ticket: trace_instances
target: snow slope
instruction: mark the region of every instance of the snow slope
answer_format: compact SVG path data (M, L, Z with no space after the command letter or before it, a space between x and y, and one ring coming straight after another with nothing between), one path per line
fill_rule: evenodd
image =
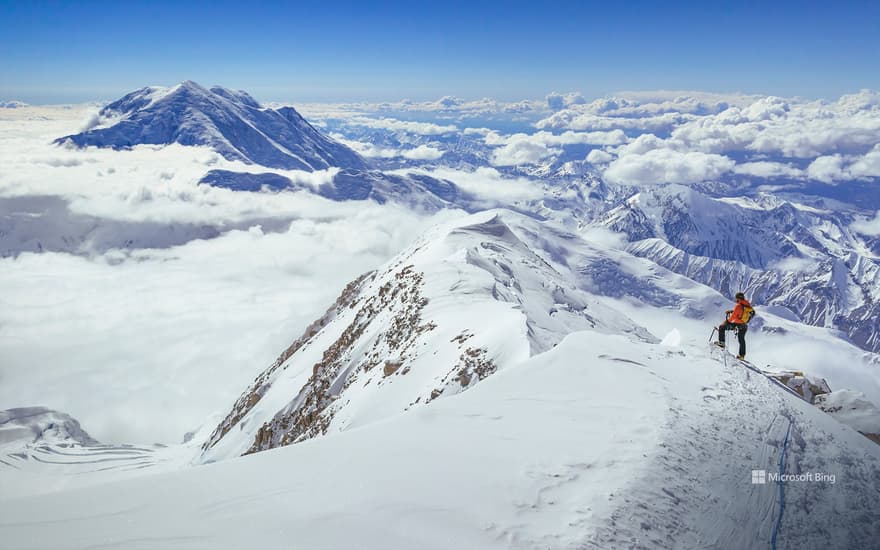
M780 548L869 548L880 534L871 513L880 505L880 447L810 405L779 390L765 378L711 356L702 346L671 347L590 331L569 334L557 347L505 369L470 390L380 422L284 448L185 470L144 476L42 496L0 498L0 540L14 549L107 547L144 548L336 548L766 548L776 519L778 488L773 484L751 484L752 469L775 471L789 422L792 426L787 451L787 473L817 471L836 476L835 482L785 484L786 505L779 532Z

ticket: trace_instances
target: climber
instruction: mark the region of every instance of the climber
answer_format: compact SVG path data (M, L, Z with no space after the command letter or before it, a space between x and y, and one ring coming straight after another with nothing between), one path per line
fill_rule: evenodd
M746 349L745 336L748 327L748 323L755 314L755 310L747 300L741 291L735 295L736 300L736 304L733 310L726 311L727 318L725 322L718 327L718 340L715 344L723 349L725 346L725 332L732 329L736 332L739 344L739 352L737 358L741 360L745 360Z

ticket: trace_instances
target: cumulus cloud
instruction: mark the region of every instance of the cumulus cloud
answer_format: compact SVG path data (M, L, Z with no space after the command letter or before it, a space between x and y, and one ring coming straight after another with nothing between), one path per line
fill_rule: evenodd
M347 139L341 134L330 134L333 138L354 150L361 155L368 158L393 158L401 156L401 151L395 148L388 147L384 147L371 143Z
M827 183L849 180L862 180L880 177L880 144L864 155L849 155L845 156L840 154L821 156L815 159L807 168L807 173L810 178Z
M600 115L576 109L570 108L558 112L536 123L535 126L540 129L565 130L608 130L617 129L662 132L670 131L678 125L693 118L691 115L672 112L654 116L636 117L628 117Z
M805 159L834 154L861 154L875 145L880 127L880 112L867 101L854 110L852 101L844 98L835 103L789 101L771 97L758 99L746 107L732 107L714 116L703 117L677 127L671 135L691 148L708 152L748 151Z
M548 117L538 122L536 126L544 129L601 130L617 128L657 132L668 132L685 122L697 119L703 116L720 113L732 105L745 103L743 96L735 95L730 96L677 92L666 92L636 93L628 92L619 96L602 98L588 103L570 103ZM559 106L559 100L554 98L553 103Z
M639 136L630 142L618 148L616 151L618 155L623 156L630 154L643 154L656 149L674 148L672 143L666 140L660 138L651 133L647 133Z
M861 157L856 157L850 165L848 169L851 176L858 179L880 177L880 145L877 145L872 151Z
M834 181L843 177L843 157L840 155L829 155L816 158L807 168L807 173L810 178L829 183Z
M790 164L765 161L757 161L738 164L733 171L738 174L747 175L762 178L789 177L798 178L803 176L805 172Z
M867 218L853 222L850 227L852 230L867 236L880 236L880 209L875 214L874 218L872 219Z
M612 248L623 249L626 245L628 240L625 234L613 231L603 226L587 226L579 232L586 241L597 244L604 248Z
M544 143L527 140L519 140L505 145L493 151L490 161L493 165L500 166L512 166L530 164L535 164L549 157L560 154L563 151L559 148L550 147Z
M614 158L611 154L599 149L595 149L590 151L586 157L586 161L593 164L604 164L610 162Z
M500 147L493 152L490 162L497 166L507 166L529 164L534 164L552 156L560 154L563 146L578 144L613 145L624 143L627 138L620 129L606 132L579 132L567 131L557 135L547 131L542 131L532 134L519 133L508 136L503 136L493 132L486 135L484 140L487 145Z
M563 109L575 105L584 104L587 102L579 92L574 92L563 94L555 92L552 92L546 96L547 106L554 111Z
M495 168L487 167L480 167L472 171L456 169L445 167L437 167L432 169L400 170L395 172L422 174L453 182L462 189L484 200L487 207L495 206L499 203L512 203L537 199L545 196L545 190L539 182L528 178L520 177L511 178L504 175Z
M411 149L401 149L390 147L384 147L371 143L347 139L342 134L332 134L331 137L351 148L363 156L369 158L396 158L401 157L412 160L437 160L441 158L445 152L435 147L425 144L423 144Z
M494 132L487 128L478 128L468 127L463 130L463 135L479 135L486 136Z
M796 257L792 256L790 257L782 258L770 264L769 269L786 272L794 272L798 273L805 272L813 272L818 265L816 261L810 258L804 257Z
M400 154L405 158L412 160L438 160L444 155L444 151L427 145L419 145L418 147L404 151Z
M362 117L355 117L345 120L349 124L393 131L400 131L420 135L440 135L457 132L459 130L457 126L453 125L441 125L429 122L404 121L391 118L374 118Z
M451 96L446 96L437 100L421 102L406 100L378 103L362 102L338 104L299 104L295 106L300 113L311 119L330 119L345 120L366 115L403 113L432 114L438 117L449 118L466 118L501 115L538 113L543 114L548 112L546 101L532 100L524 100L509 102L501 101L491 98L468 100ZM286 104L277 103L268 105L274 108L284 106Z
M609 182L632 185L666 183L689 184L714 179L733 169L735 162L725 156L695 152L681 152L669 149L654 149L642 154L630 154L620 157L609 165L603 174Z
M539 129L568 130L604 130L615 128L645 133L614 152L623 157L630 154L644 154L653 149L666 149L683 153L694 152L743 158L735 173L763 178L809 178L829 183L846 180L880 177L880 154L876 148L880 127L880 92L863 91L832 102L757 96L666 92L626 93L624 97L609 97L582 104L566 106L535 124ZM562 99L555 96L549 99L558 108ZM808 169L801 169L804 160L810 161ZM621 163L631 165L637 161L631 159Z

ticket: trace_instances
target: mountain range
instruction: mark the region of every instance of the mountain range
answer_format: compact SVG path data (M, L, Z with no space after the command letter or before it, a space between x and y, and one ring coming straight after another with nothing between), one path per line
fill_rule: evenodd
M288 335L273 363L241 365L257 375L238 397L175 445L101 444L68 414L37 406L0 411L0 538L17 549L109 546L183 548L302 546L306 548L758 548L778 539L791 548L871 548L880 540L880 409L880 240L858 227L867 210L840 193L798 184L775 190L736 181L640 185L610 184L588 161L492 169L498 187L526 177L535 192L524 198L497 192L491 199L424 168L380 169L307 122L292 107L264 108L246 93L185 82L172 88L142 88L104 107L87 131L57 139L58 146L125 148L176 144L210 148L232 164L208 167L191 185L244 199L306 192L334 201L395 202L419 211L457 210L382 265L353 279L301 333ZM211 226L106 225L47 197L0 200L10 214L0 228L2 253L55 250L83 253L91 242L103 247L171 246L220 234ZM736 292L745 291L758 311L748 330L749 346L769 358L762 366L743 362L707 341ZM485 150L432 158L429 168L449 163L442 175L490 161ZM801 365L802 349L820 349L830 360ZM771 482L777 474L816 476L807 483ZM302 172L327 171L327 180L301 178Z
M745 290L759 303L785 308L804 323L838 329L856 345L873 352L880 351L880 326L876 322L880 309L880 239L852 230L857 215L864 214L864 196L840 190L830 194L827 188L801 184L778 194L739 185L732 188L718 182L689 186L661 184L638 187L608 184L587 163L571 161L557 166L552 163L529 171L543 181L544 197L515 205L516 209L540 218L549 218L587 226L601 226L623 234L630 243L629 251L729 295ZM510 202L483 200L449 181L416 172L368 170L365 160L346 146L322 134L291 107L264 109L248 93L217 87L207 89L189 80L171 88L148 87L131 93L101 109L95 128L56 141L81 146L124 148L139 144L180 144L209 146L225 157L269 168L259 172L222 169L209 169L199 182L240 192L300 190L335 200L364 200L400 202L421 209L461 208L472 213L488 206L512 207ZM300 182L270 169L335 170L329 183L316 186ZM219 233L219 227L200 228L201 235ZM470 156L469 163L479 162L482 153ZM453 155L446 162L461 163L462 159ZM14 245L4 253L15 255Z

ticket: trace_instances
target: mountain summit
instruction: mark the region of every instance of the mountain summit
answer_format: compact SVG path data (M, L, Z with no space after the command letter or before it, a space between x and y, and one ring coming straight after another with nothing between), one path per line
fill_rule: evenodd
M103 108L95 125L87 131L58 139L55 143L72 143L80 147L92 146L122 149L141 144L164 144L203 145L211 147L226 158L276 168L314 171L331 167L361 169L366 167L364 159L351 149L325 136L311 125L292 106L276 109L264 108L246 92L217 87L207 89L192 81L186 81L172 88L146 87L128 94Z

